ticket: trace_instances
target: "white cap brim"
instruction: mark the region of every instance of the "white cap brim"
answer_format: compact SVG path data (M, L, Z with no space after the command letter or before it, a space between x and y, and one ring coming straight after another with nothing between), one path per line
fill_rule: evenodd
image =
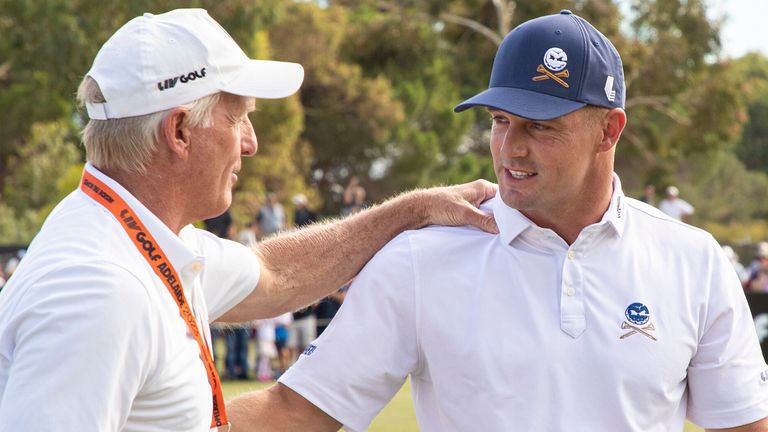
M295 93L301 86L304 76L304 68L297 63L263 60L250 60L229 82L222 85L221 91L241 96L271 99L285 98Z

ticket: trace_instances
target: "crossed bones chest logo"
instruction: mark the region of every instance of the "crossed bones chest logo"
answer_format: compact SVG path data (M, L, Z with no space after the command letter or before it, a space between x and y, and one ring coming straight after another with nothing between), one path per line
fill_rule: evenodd
M569 84L563 79L569 77L569 70L566 69L568 57L564 50L554 47L547 50L544 56L543 63L538 65L536 70L542 75L537 75L532 78L533 81L537 81L552 80L565 88L569 88Z
M625 313L626 321L622 322L621 328L630 331L620 336L620 339L624 339L637 334L645 336L654 341L658 340L650 332L655 330L653 323L650 323L650 313L648 307L641 303L636 302L631 304L626 308Z

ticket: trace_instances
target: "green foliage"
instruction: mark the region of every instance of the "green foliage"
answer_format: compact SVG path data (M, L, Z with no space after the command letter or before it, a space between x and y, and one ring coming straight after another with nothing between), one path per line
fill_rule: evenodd
M452 111L452 107L459 99L458 85L449 78L448 72L455 67L453 56L448 47L441 43L440 34L427 14L412 7L401 7L394 11L374 13L368 11L358 12L356 24L344 49L345 55L363 68L368 76L386 76L393 84L393 94L402 103L407 121L400 122L393 138L387 145L383 158L388 168L377 180L379 188L390 191L441 182L446 179L444 172L453 161L462 157L456 152L463 135L472 122L472 116L457 116Z
M639 191L649 181L660 189L674 182L697 207L696 224L748 225L754 219L768 216L765 173L768 169L768 59L754 54L732 61L718 61L719 24L707 18L704 0L632 0L630 32L619 31L623 18L611 0L546 0L535 2L504 0L341 0L324 2L283 0L128 0L123 2L0 0L0 136L0 241L28 241L52 206L78 183L83 153L75 133L83 118L76 112L72 95L100 45L122 24L145 11L159 13L178 7L205 7L253 57L300 62L306 69L305 85L297 96L280 101L259 101L253 119L260 145L257 157L244 159L232 209L238 227L254 216L266 191L275 191L285 205L296 192L302 192L327 213L337 212L338 187L351 175L362 177L373 202L408 187L495 177L488 147L489 122L479 109L456 115L451 110L456 103L486 87L499 38L521 21L567 8L587 18L612 40L624 58L628 90L627 108L629 122L618 148L616 167L628 191Z
M746 170L742 162L730 152L722 151L714 156L693 156L680 170L680 179L690 186L682 190L684 198L696 206L696 212L693 222L699 224L709 221L727 224L746 221L767 216L765 203L768 202L768 176L764 173Z
M18 153L12 157L10 163L15 166L16 175L7 180L3 195L5 199L1 206L3 215L10 215L0 226L0 243L22 243L30 241L44 219L56 203L74 188L73 186L63 189L63 181L71 176L71 170L75 169L78 181L82 166L80 153L72 141L71 128L67 122L58 121L49 123L36 123L32 125L28 144L21 148Z
M741 83L741 87L747 106L747 121L744 127L743 132L735 150L739 157L749 169L768 172L768 59L756 54L749 54L733 63L733 67L737 81Z
M708 19L703 0L666 0L644 1L632 1L634 18L632 22L633 32L625 39L616 39L625 65L627 88L627 108L629 122L624 134L622 151L617 154L617 165L623 170L643 171L645 179L653 172L674 178L676 165L692 155L714 154L721 149L731 147L739 130L741 103L737 86L729 76L728 66L711 62L719 48L719 24Z

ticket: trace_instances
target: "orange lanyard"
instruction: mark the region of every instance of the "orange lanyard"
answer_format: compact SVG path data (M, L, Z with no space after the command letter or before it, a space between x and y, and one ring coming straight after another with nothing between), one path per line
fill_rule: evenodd
M182 282L173 266L160 247L132 209L118 194L86 170L84 170L80 185L81 190L112 213L114 217L118 220L141 254L163 283L176 302L181 316L185 321L190 332L195 338L199 346L201 357L206 369L212 392L213 406L211 425L211 429L228 424L220 380L211 353L201 335L195 318L187 301L182 288Z

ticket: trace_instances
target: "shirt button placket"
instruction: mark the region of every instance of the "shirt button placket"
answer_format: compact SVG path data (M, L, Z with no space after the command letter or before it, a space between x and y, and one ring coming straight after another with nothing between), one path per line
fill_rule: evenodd
M586 327L586 323L584 307L583 279L581 268L577 259L577 254L575 250L569 249L566 254L566 259L563 263L563 276L560 318L561 330L573 338L579 337Z

